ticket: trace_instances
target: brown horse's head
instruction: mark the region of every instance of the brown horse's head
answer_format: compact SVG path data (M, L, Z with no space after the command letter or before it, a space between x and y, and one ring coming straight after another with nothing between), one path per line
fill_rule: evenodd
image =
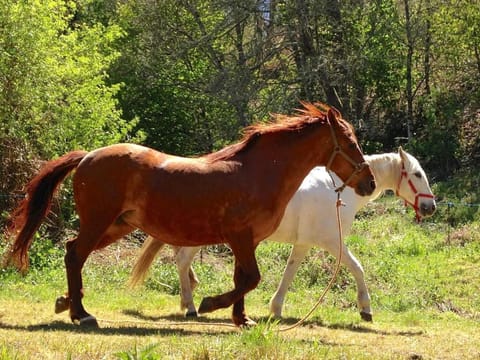
M332 151L329 159L326 168L334 172L341 178L344 183L338 190L342 190L346 186L350 186L354 188L355 192L362 196L369 195L374 191L376 186L374 177L369 166L365 161L353 129L352 125L343 119L339 111L333 108L321 104L321 107L327 110L327 120L330 126ZM307 112L321 111L315 105L303 103Z

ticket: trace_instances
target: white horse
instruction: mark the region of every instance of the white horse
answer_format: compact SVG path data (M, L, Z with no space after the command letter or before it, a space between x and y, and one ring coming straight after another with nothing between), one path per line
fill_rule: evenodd
M276 316L281 316L286 293L302 261L312 247L317 246L326 250L335 257L339 254L339 243L336 210L337 195L334 190L341 182L335 174L329 174L324 167L318 167L313 169L305 179L287 206L283 219L275 232L265 240L294 244L282 279L270 302L270 310ZM340 196L344 204L340 209L341 222L343 235L348 235L356 213L368 202L375 199L385 190L394 190L396 195L414 208L417 218L430 216L434 213L436 204L425 173L417 160L399 147L398 153L379 154L365 157L376 179L377 187L371 196L360 196L347 186ZM187 308L186 316L196 316L197 312L193 301L192 290L199 282L190 264L201 247L174 247L176 262L180 278L181 308ZM362 319L372 321L370 297L364 278L364 271L360 263L343 243L341 261L352 273L357 285L357 301ZM132 274L132 283L134 284L145 278L146 273L159 250L163 247L164 243L149 236L144 244Z

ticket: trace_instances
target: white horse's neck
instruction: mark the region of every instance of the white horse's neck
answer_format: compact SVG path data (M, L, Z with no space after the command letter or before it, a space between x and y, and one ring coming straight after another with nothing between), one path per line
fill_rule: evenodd
M375 177L376 183L376 190L369 196L358 196L357 209L363 207L366 203L375 199L381 195L385 190L396 190L401 173L402 162L398 153L389 153L388 154L374 155L367 155L363 157L369 165Z

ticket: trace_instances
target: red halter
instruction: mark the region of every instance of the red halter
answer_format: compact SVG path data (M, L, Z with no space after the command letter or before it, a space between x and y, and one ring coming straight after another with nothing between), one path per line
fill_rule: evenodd
M419 213L419 208L418 204L421 197L434 199L436 197L432 194L420 193L418 192L415 186L409 177L405 169L403 162L402 163L402 168L401 175L398 182L396 190L396 195L402 198L405 202L405 207L409 203L415 211L417 221L420 221L421 217ZM399 191L401 183L404 178L406 179L410 188L415 195L415 203L410 202L402 196L400 195Z

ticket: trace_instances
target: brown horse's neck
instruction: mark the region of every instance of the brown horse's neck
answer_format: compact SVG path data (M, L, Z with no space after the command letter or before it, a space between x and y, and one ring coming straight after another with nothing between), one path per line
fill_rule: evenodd
M269 193L282 193L281 200L286 200L285 204L299 187L302 181L312 168L319 165L325 165L328 161L331 152L323 149L330 149L332 141L328 124L318 122L310 124L301 129L279 131L260 135L248 149L236 157L242 164L257 174L262 173L258 178L264 182Z

